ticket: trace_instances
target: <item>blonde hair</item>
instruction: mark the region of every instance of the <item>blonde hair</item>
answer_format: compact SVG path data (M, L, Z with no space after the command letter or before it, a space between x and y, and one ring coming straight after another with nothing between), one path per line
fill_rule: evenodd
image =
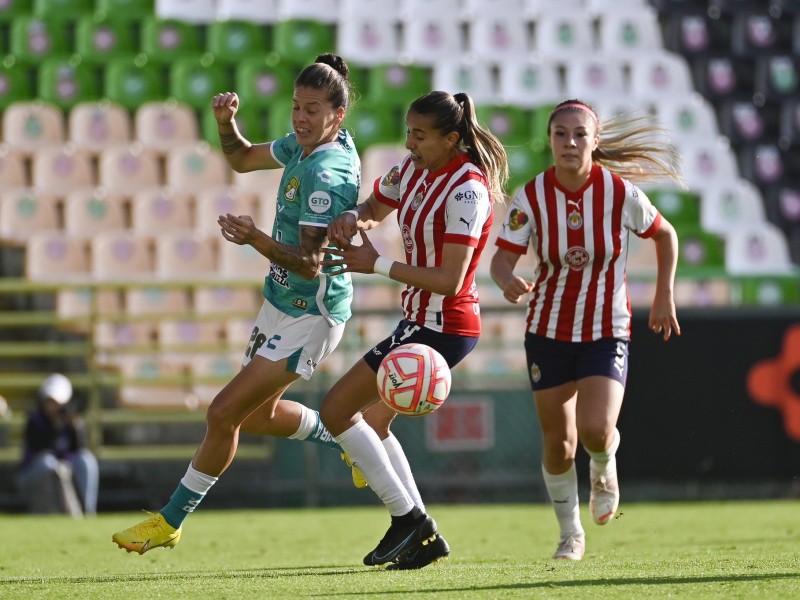
M564 110L573 111L582 110L590 113L594 118L600 140L598 147L592 152L592 160L618 175L635 183L647 183L670 179L685 187L681 175L681 158L676 148L668 142L668 131L656 123L651 116L635 113L625 113L616 115L601 122L595 110L587 103L574 98L558 104L553 110L548 121L548 137L550 133L550 124L556 114Z

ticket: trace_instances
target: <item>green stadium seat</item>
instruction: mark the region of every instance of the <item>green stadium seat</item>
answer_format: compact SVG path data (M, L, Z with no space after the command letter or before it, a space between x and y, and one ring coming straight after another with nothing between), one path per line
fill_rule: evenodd
M161 67L147 60L146 56L139 55L116 58L110 61L105 69L104 88L105 95L108 99L121 105L131 110L146 102L165 99L165 93L166 87L163 80Z
M35 89L32 74L30 70L27 66L20 64L12 57L7 57L0 64L0 111L14 102L32 100L35 96Z
M765 276L761 277L745 277L740 280L741 303L747 305L771 306L796 304L800 302L800 279L794 276L782 277L774 277Z
M283 103L280 103L270 107L266 115L267 125L266 133L267 133L265 142L281 138L289 133L293 132L292 117L292 106L291 101ZM347 117L345 121L345 127L347 122Z
M98 63L107 63L111 58L136 53L138 49L138 43L133 34L133 30L128 23L107 17L98 17L94 15L85 15L76 21L75 32L75 44L76 52L82 55L86 60Z
M517 189L529 181L552 164L551 156L548 150L537 150L529 143L514 145L506 145L505 148L508 156L509 176L507 191L509 195L513 196Z
M529 144L531 139L529 111L521 107L509 105L483 105L476 107L477 117L482 126L488 129L501 140L504 144L517 145Z
M233 21L217 21L209 24L207 28L207 36L206 49L217 57L221 61L231 64L256 56L262 56L268 52L269 46L268 42L267 29L257 24L247 21L235 20Z
M544 150L550 151L547 129L549 118L552 111L555 107L555 104L542 104L533 109L531 116L531 141L534 148L539 151Z
M39 97L65 110L69 110L77 104L83 102L98 100L102 97L102 90L96 69L93 65L83 60L79 54L70 56L55 56L44 59L37 70L37 84Z
M333 26L316 21L308 20L297 20L291 19L275 23L273 30L273 50L286 59L291 61L295 64L304 66L313 61L316 56L320 54L335 51L336 47L334 30Z
M277 102L291 103L294 79L296 75L294 66L279 62L275 65L270 60L259 57L245 58L236 65L234 73L234 88L237 92L243 105L251 103L257 103L261 106L273 106Z
M659 211L676 229L680 230L686 227L697 228L700 224L701 199L698 194L677 188L665 189L646 189L647 195Z
M169 71L169 94L178 101L199 110L209 110L211 99L217 93L230 89L231 83L229 76L230 72L227 66L215 61L214 55L206 54L200 57L189 57L179 58L172 62Z
M152 61L167 64L178 58L190 56L198 56L205 51L200 29L193 24L181 21L160 18L152 14L144 17L141 23L141 35L140 39L141 49Z
M367 148L375 144L388 144L401 143L404 139L405 128L403 118L404 111L391 111L381 104L371 103L365 100L361 100L352 107L345 119L344 125L350 132L355 142L357 149L362 152Z
M678 261L678 275L687 274L709 270L718 270L723 271L725 267L725 242L723 238L703 230L699 227L686 226L677 232L680 240Z
M56 54L63 54L71 51L67 30L62 23L54 21L46 21L38 18L25 16L15 19L10 25L10 52L20 61L36 64L43 59Z
M432 84L432 74L429 68L416 65L388 64L371 67L368 71L366 96L370 102L383 104L388 106L401 108L405 110L412 101L430 91Z
M30 0L7 0L0 3L0 23L10 23L21 17L29 16L32 14Z
M45 19L49 21L73 21L81 15L88 14L94 11L95 5L94 0L33 0L33 15L39 18Z
M155 0L95 0L95 14L116 20L128 22L140 22L144 15L154 14L155 8Z

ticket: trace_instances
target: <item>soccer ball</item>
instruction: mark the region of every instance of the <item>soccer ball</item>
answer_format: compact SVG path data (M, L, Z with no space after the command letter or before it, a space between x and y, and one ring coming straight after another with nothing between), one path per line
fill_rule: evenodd
M451 372L444 358L439 352L424 344L412 343L399 346L391 350L383 359L377 372L377 387L381 399L398 414L410 416L423 416L439 408L447 398L451 385Z

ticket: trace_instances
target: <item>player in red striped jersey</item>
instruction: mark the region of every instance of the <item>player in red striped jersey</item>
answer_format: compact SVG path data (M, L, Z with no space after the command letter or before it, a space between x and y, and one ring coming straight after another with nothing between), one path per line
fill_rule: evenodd
M474 276L480 256L487 242L493 218L493 202L502 200L507 176L507 157L501 142L476 121L473 100L467 95L435 91L414 100L407 113L406 147L410 153L374 185L373 193L349 215L344 213L329 225L328 240L342 250L330 249L337 258L323 263L342 267L340 272L377 273L406 285L401 300L404 317L393 333L365 354L327 393L320 410L323 422L390 511L393 523L377 547L363 558L366 565L393 563L389 569L421 568L450 554L448 545L437 532L435 522L427 514L401 445L388 429L395 414L379 400L375 376L382 359L390 349L400 344L416 342L431 346L443 355L451 369L475 347L480 333L480 313ZM395 211L403 239L405 262L396 262L378 254L365 232ZM360 246L349 242L360 230Z
M644 117L617 117L602 126L594 109L578 99L557 104L548 121L548 135L555 164L522 187L509 207L491 264L491 276L512 304L528 297L525 344L529 375L543 436L542 472L560 527L560 540L554 558L580 560L585 552L585 534L579 518L578 485L574 462L579 440L590 456L590 511L596 524L607 524L618 510L619 494L615 455L620 439L616 425L623 400L627 371L631 316L625 273L628 237L632 234L654 241L657 255L657 282L649 319L650 328L668 340L673 332L680 335L673 295L678 247L676 231L631 179L641 182L667 177L680 182L675 151L660 139L661 130ZM530 243L538 260L532 282L515 274L513 270Z

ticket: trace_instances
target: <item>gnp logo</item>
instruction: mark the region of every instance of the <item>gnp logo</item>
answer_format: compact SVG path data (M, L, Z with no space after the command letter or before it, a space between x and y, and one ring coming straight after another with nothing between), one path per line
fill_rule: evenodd
M780 354L774 357L756 363L749 372L747 378L747 389L750 397L760 404L776 408L782 412L784 428L789 437L795 441L800 443L800 323L788 328L785 334Z
M568 249L565 255L565 261L571 270L575 270L578 271L583 269L589 261L589 255L585 248L576 246Z
M327 192L318 190L318 191L313 192L309 199L309 206L314 213L323 213L328 211L333 203L331 197Z

